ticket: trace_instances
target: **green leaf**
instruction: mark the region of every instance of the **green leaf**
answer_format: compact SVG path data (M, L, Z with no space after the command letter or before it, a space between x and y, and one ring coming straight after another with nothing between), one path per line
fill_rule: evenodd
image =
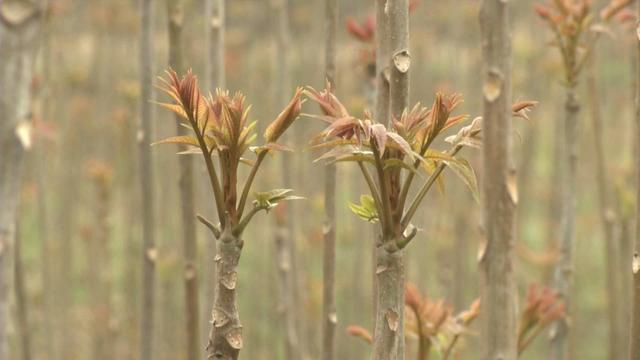
M375 159L374 159L373 155L367 152L362 152L358 153L353 154L336 157L334 160L329 162L330 163L341 162L366 162L375 163Z
M434 172L437 168L439 163L433 159L427 158L422 163L424 168L429 175L433 174ZM436 180L436 184L438 187L439 191L443 194L445 193L445 188L444 177L442 176L438 176Z
M199 144L196 138L189 136L175 136L158 141L151 144L152 146L160 144L177 144L195 146L199 146Z
M325 148L330 147L330 148L334 148L340 146L352 145L356 145L358 144L357 140L353 139L344 139L340 138L334 140L323 142L309 146L309 150L313 150ZM365 145L364 143L363 146Z
M258 207L263 208L268 211L276 206L279 202L284 201L304 199L304 197L289 195L294 191L291 189L276 189L265 192L255 192L254 195L255 199L253 203Z
M424 157L426 159L442 160L447 161L455 161L455 158L446 153L431 149L429 149L425 152Z
M384 164L383 169L385 170L389 168L398 167L409 171L418 174L418 173L414 167L406 163L401 159L395 158L389 158L384 161Z
M348 207L353 213L361 218L366 221L374 223L378 221L379 218L375 201L370 195L360 195L360 204L353 203L349 202Z
M156 102L156 104L168 110L185 119L188 119L188 117L182 106L177 104L165 103Z
M323 154L312 162L317 162L321 160L336 158L349 155L360 152L355 146L340 146L331 149Z
M415 156L413 151L410 145L406 140L396 133L390 132L388 132L387 135L391 140L397 144L400 148L411 160L415 160Z
M460 178L470 191L474 199L479 203L479 193L476 175L473 169L467 160L461 159L456 158L455 161L445 161L445 164Z
M294 150L282 144L280 144L271 142L264 145L258 146L253 146L249 148L249 150L257 154L259 154L264 151L276 151L291 152Z

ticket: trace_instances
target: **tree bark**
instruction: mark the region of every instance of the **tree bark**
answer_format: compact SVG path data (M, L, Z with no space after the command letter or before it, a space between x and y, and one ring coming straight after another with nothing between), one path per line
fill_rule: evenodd
M636 134L635 138L636 154L636 189L637 193L636 202L636 230L632 268L633 278L633 292L632 305L633 309L631 322L630 349L629 360L640 360L640 254L639 256L640 248L640 37L636 39L637 52L636 57L636 87L635 110ZM640 16L640 0L638 2L638 16Z
M40 13L32 2L7 0L0 3L0 360L12 358L7 345L7 330L10 319L9 309L10 295L12 289L14 245L21 179L22 162L25 150L30 144L30 140L21 135L31 118L31 96L30 92L32 80L37 37L40 26L38 19Z
M207 359L224 360L233 360L238 359L239 353L243 345L242 329L239 316L236 297L237 269L242 249L243 241L231 235L230 231L224 231L217 241L217 254L215 258L216 270L216 283L214 304L212 312L211 327L209 335L209 341L207 347Z
M110 230L108 223L111 203L111 184L109 174L101 173L91 178L96 193L93 208L93 220L95 221L86 238L87 243L88 257L91 262L88 272L89 289L93 320L92 351L92 359L113 359L113 343L114 335L110 327L113 314L111 306L111 288L112 274L111 261L112 255L109 250Z
M150 360L154 358L153 347L155 295L155 261L157 253L155 246L155 198L154 194L155 182L153 171L153 158L150 147L150 140L152 133L153 110L151 101L153 97L152 79L153 73L153 4L153 0L140 0L140 21L141 25L140 44L140 124L139 132L140 172L142 199L143 244L142 253L142 283L140 356L140 360Z
M27 296L25 288L25 282L22 264L21 251L22 239L20 235L20 230L19 225L16 225L17 228L16 232L14 252L14 274L16 301L16 311L17 325L20 344L21 360L32 360L31 339L31 332L29 326L28 315Z
M179 178L179 185L181 206L183 241L183 255L185 291L185 312L186 359L193 360L200 358L201 352L199 334L199 302L197 269L196 265L197 257L197 246L195 216L195 206L193 168L193 159L189 156L181 156L179 160L180 173ZM184 72L182 57L183 47L182 43L183 13L183 2L179 0L168 0L168 24L169 46L169 66L179 73ZM186 135L187 131L181 124L181 119L176 115L177 131L179 135ZM187 146L182 146L182 150L187 150Z
M39 241L41 248L40 259L42 266L40 273L41 277L43 297L42 312L43 336L44 340L43 348L46 360L55 359L56 356L52 332L47 330L53 328L53 321L55 317L52 315L54 307L52 264L51 258L52 250L51 238L48 228L48 216L46 195L48 184L45 180L46 148L41 142L34 146L33 155L35 166L34 174L38 195L36 201L37 228ZM43 118L52 117L51 85L52 81L51 60L51 34L53 30L48 17L43 15L42 19L41 56L43 88L40 92L41 111L39 115ZM48 0L44 4L42 11L46 14L51 6Z
M391 128L393 119L400 119L403 112L409 107L409 72L411 61L409 49L409 0L394 0L387 3L389 14L389 54L388 62L390 70L389 100L391 117L387 119L387 127ZM382 257L395 257L391 264L398 269L397 285L394 289L398 292L396 296L398 302L397 306L399 317L398 329L396 333L398 342L397 359L403 360L405 356L404 321L404 292L405 274L404 251L400 250L393 254L388 254ZM396 199L400 191L401 178L399 172L391 175L391 192ZM404 209L398 209L396 204L391 205L398 210L394 214L395 221L400 222ZM403 234L395 234L400 237Z
M618 313L622 308L619 286L621 280L618 276L617 243L614 236L614 217L609 198L609 191L606 178L607 170L603 140L604 137L600 104L600 99L596 82L595 73L596 65L595 58L592 53L587 76L587 87L593 127L597 190L600 218L602 223L605 260L605 268L607 284L607 302L609 333L608 343L609 359L622 359L622 336L619 321L620 317Z
M484 202L484 217L486 240L479 263L481 271L482 323L481 334L483 346L482 359L492 360L496 359L513 360L517 359L516 318L516 289L512 261L513 255L514 223L517 200L516 179L511 157L511 46L509 22L509 4L501 0L483 0L480 15L483 58L483 94L484 105L483 138L483 163L485 178L483 182Z
M376 261L377 297L377 309L375 323L374 339L373 350L371 360L400 360L404 359L404 351L400 344L404 342L403 334L404 298L404 267L403 250L393 252L389 252L381 246L377 251Z
M279 293L280 303L278 307L285 335L284 339L287 359L291 360L302 359L300 336L303 334L299 331L297 318L298 312L296 308L296 275L294 271L294 228L292 218L294 204L287 203L285 210L287 214L276 220L275 241L276 262L278 269ZM289 6L287 0L276 0L275 6L278 29L276 42L277 50L277 65L276 98L279 106L285 104L288 100L288 87L290 83L290 75L289 46L291 39L289 24ZM283 184L285 188L291 188L293 177L291 165L294 160L291 154L282 154L282 168Z
M225 0L205 0L206 25L207 46L206 69L206 76L210 89L217 88L224 89L226 85L225 72ZM215 296L216 270L215 262L212 261L216 255L216 240L208 231L206 237L206 264L205 285L206 299L204 308L205 316L202 318L208 318L213 305ZM216 210L213 202L207 202L208 209L208 213L214 213ZM204 328L209 325L203 322ZM202 333L206 335L206 330Z
M322 344L323 360L332 360L335 356L335 331L337 320L335 297L335 265L336 237L336 164L330 164L325 167L324 201L325 211L325 221L323 229L324 238L323 271L323 336ZM325 9L326 13L325 26L326 37L325 50L325 78L335 93L335 78L336 66L335 62L336 52L336 41L338 10L338 0L326 0Z
M381 123L386 123L389 118L390 105L389 94L389 55L390 51L389 30L389 21L387 12L385 11L387 0L376 0L376 24L375 35L376 46L375 95L375 118ZM378 284L375 266L378 256L375 235L371 243L372 253L373 275L373 287L372 292L373 304L372 308L373 312L373 322L375 323L378 316ZM376 235L376 230L371 232ZM375 324L374 326L374 338L375 336Z
M556 290L560 298L564 302L567 316L571 314L570 294L573 280L573 257L575 237L575 219L577 175L577 118L580 108L575 91L575 87L568 87L565 108L566 115L565 122L565 141L564 158L565 164L563 182L563 203L562 226L562 236L560 246L560 258L556 267L554 277ZM551 350L553 359L560 360L569 358L569 332L568 317L556 321L552 329Z

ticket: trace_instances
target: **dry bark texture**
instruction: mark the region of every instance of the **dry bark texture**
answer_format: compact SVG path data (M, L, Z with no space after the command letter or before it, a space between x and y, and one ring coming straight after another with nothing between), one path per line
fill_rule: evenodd
M302 359L302 351L300 338L302 334L299 330L298 324L298 312L296 306L296 287L297 283L295 271L295 248L294 225L292 221L294 204L286 204L285 215L276 221L275 238L275 251L278 276L279 301L278 310L284 331L284 339L287 359L291 360ZM289 5L287 0L278 0L274 2L277 21L277 35L276 39L277 55L277 65L276 98L279 106L285 104L288 100L288 87L290 83L290 71L289 46L291 39L289 24ZM285 188L291 188L294 176L291 167L294 160L291 154L282 154L282 168L283 184ZM285 142L289 141L285 137Z
M30 146L29 134L26 133L31 115L31 86L33 75L34 59L40 22L38 20L40 12L32 3L25 1L11 1L7 0L0 3L0 360L12 358L7 345L7 330L10 319L9 306L11 289L13 289L13 267L14 245L20 188L20 176L25 149Z
M607 304L609 328L608 348L610 360L622 358L623 347L619 313L623 306L620 300L620 282L617 264L618 245L614 235L614 215L610 203L606 177L607 171L603 139L604 138L599 95L595 75L596 64L595 57L591 57L587 77L587 83L588 97L591 110L591 117L594 136L594 149L595 153L597 192L599 204L599 213L601 220L603 232L607 294Z
M225 230L217 241L217 254L215 258L216 270L216 284L214 304L212 312L211 327L209 335L209 342L207 346L207 359L224 360L233 360L238 359L239 353L243 345L242 327L240 323L236 296L237 270L243 243L241 239L232 235L229 230Z
M225 0L205 0L206 25L207 48L206 65L206 76L210 89L219 88L225 89L225 64L224 60L225 54ZM216 267L213 261L216 254L216 243L215 238L211 237L207 231L206 252L206 273L204 279L206 284L205 288L206 296L206 300L204 306L205 319L209 317L210 312L212 308L215 294L216 275ZM214 213L216 210L213 202L208 202L207 213ZM203 321L203 328L208 329L208 324ZM206 335L206 330L202 332Z
M637 173L636 184L637 188L636 207L636 221L635 248L632 261L633 285L633 301L632 306L633 310L631 323L630 346L629 360L640 360L640 254L639 256L640 248L640 35L637 39L636 68L636 83L635 114L636 130L635 142L636 150L636 167ZM638 1L638 14L640 17L640 1Z
M511 162L511 45L509 25L509 5L507 1L497 0L483 0L480 16L482 32L483 67L483 96L484 104L483 139L484 170L485 178L483 182L486 242L481 250L480 265L482 276L482 328L483 360L513 360L517 359L516 322L516 292L512 261L514 233L514 221L517 199L515 172Z
M383 248L379 248L377 252L376 263L377 285L377 307L372 360L399 360L404 359L404 353L400 344L404 342L402 324L402 318L404 314L404 305L403 301L404 293L404 273L403 252L402 250L391 253Z
M197 249L193 167L193 158L189 156L178 157L180 171L179 178L179 185L182 222L184 278L185 286L185 304L186 312L185 316L186 358L190 360L201 358L199 327L199 302L197 269L196 265L197 257L196 253ZM169 58L169 66L179 73L183 72L182 50L183 4L182 0L168 0L167 6L168 14ZM187 130L180 123L180 118L176 116L177 135L187 135ZM188 150L187 146L182 146L182 150Z
M376 117L379 122L391 125L391 116L399 118L408 105L408 73L410 65L409 42L409 17L407 0L377 1L376 15L377 19L377 65L378 79ZM377 250L376 261L376 313L372 359L379 360L404 360L404 251L381 245ZM390 173L390 200L398 198L400 177ZM391 207L398 210L393 214L394 223L400 224L402 210L393 203ZM388 234L382 234L382 244L386 244L393 240L387 238Z
M21 358L23 360L32 360L31 339L31 333L28 320L29 315L25 285L25 278L21 261L21 240L19 226L17 226L14 248L14 274L16 301L16 313L17 331L19 338L19 343Z
M141 26L140 43L140 111L139 143L142 204L143 245L142 252L142 270L141 333L140 360L153 360L154 309L155 301L155 261L157 253L155 246L155 203L154 194L155 184L152 166L153 159L150 147L150 140L152 136L153 104L149 101L153 98L152 77L154 72L153 67L153 43L152 39L153 29L153 0L140 0L140 20Z
M323 228L324 241L323 268L323 319L322 346L323 360L332 360L335 356L335 332L337 321L335 298L335 270L336 224L336 164L330 164L325 167L324 201L325 211L325 220ZM325 26L326 39L325 50L325 78L335 92L335 75L336 39L338 12L338 0L326 0L325 9L326 13Z
M565 104L565 146L563 154L565 163L563 181L562 236L560 243L560 258L555 270L554 279L556 289L565 306L567 314L571 314L570 294L573 280L573 259L575 236L575 225L577 158L577 121L580 105L577 99L575 85L567 87L567 96ZM553 359L560 360L569 358L569 333L568 318L566 317L557 321L552 330L551 350Z

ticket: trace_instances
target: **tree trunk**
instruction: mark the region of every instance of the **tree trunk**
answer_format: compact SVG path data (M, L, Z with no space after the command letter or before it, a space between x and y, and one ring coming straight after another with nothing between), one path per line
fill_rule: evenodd
M376 0L376 27L375 31L376 35L375 39L376 59L375 82L376 86L375 95L375 118L380 122L385 124L390 117L389 114L390 108L389 91L389 57L390 59L389 22L388 15L386 11L387 0ZM378 315L378 282L375 268L373 270L373 292L372 296L373 300L373 322L375 325ZM375 238L371 240L372 256L372 263L374 267L376 266L378 257L377 253L378 251L376 244L376 231L371 231ZM376 327L374 324L374 337Z
M403 250L398 251L391 253L382 247L377 250L376 264L377 284L377 309L375 323L374 339L373 350L371 360L400 360L404 359L404 351L400 344L404 342L403 334L404 298L404 267Z
M21 360L32 360L31 341L31 332L29 328L27 298L25 287L25 282L22 264L21 253L22 237L21 239L19 225L16 225L16 232L14 254L14 275L16 302L17 306L16 311L17 325L20 344Z
M607 170L603 140L604 138L599 96L595 76L596 63L593 54L589 66L587 77L587 86L594 137L594 146L596 165L596 178L600 217L602 222L605 260L605 268L607 283L607 302L609 333L608 343L609 347L609 359L622 359L622 345L619 321L620 317L618 313L622 308L619 286L620 282L618 275L617 243L614 236L614 215L610 204L606 178Z
M635 107L636 134L635 138L636 154L636 189L637 193L636 202L636 221L635 248L632 261L633 285L633 293L632 304L633 310L631 323L630 346L629 360L640 360L640 254L639 256L640 248L640 38L637 38L636 71L636 90ZM638 16L640 16L640 0L638 2Z
M285 334L284 338L287 359L292 360L302 359L302 355L300 339L301 333L298 327L296 303L296 276L294 272L294 226L291 220L294 213L292 209L295 204L287 203L285 208L286 214L276 221L275 247L280 296L279 312ZM279 106L288 103L288 87L290 83L290 76L289 45L291 41L289 25L289 6L287 0L276 0L275 6L278 29L277 34L277 65L276 98ZM282 171L284 188L291 188L293 177L291 166L294 160L291 154L282 154Z
M140 360L150 360L154 358L153 350L155 289L155 261L157 254L155 246L155 203L154 194L155 184L153 170L153 158L150 147L150 139L152 135L153 105L151 101L153 97L152 78L154 70L152 61L153 57L153 0L140 0L140 16L141 26L140 49L140 126L139 130L140 172L142 199L143 242L142 255L142 270L141 333Z
M92 326L93 330L92 343L93 359L113 359L113 343L114 335L110 327L113 314L111 306L111 286L112 276L111 261L112 255L109 250L110 231L108 221L110 213L111 195L111 186L109 174L103 173L91 178L96 192L94 201L92 218L95 222L86 237L88 256L91 262L88 271L89 288L92 311Z
M335 270L336 224L336 168L335 163L325 166L325 182L324 193L325 221L323 229L324 239L323 270L323 327L322 344L323 360L332 360L335 356L335 331L337 320L335 297ZM335 75L336 39L338 12L338 5L337 0L326 0L326 9L325 30L326 34L325 53L325 75L327 82L331 85L331 89L335 92Z
M387 127L391 128L393 119L400 119L403 112L409 107L409 72L411 61L409 49L409 0L395 0L387 2L389 17L389 51L387 62L390 69L389 100L391 117L386 119ZM396 281L396 286L384 291L396 290L397 308L399 319L396 334L398 343L396 359L403 360L405 356L404 323L404 290L405 274L404 251L400 250L393 254L384 254L382 259L377 259L380 266L380 260L387 261L383 258L393 259L389 264L398 271ZM401 180L399 171L391 173L390 191L394 200L400 192L400 184ZM393 216L396 223L400 222L404 209L398 209ZM388 310L392 308L385 303L385 306L377 312L384 310L388 317ZM378 278L387 280L387 275ZM396 204L392 204L392 208L397 208ZM379 295L379 300L383 300L383 296ZM379 313L377 319L380 320Z
M556 267L554 276L555 286L559 296L563 301L565 305L567 316L571 315L570 293L573 279L573 258L575 230L576 186L578 141L577 136L577 118L580 108L575 92L575 87L568 87L567 92L567 97L565 105L566 116L565 121L565 147L564 151L565 163L563 182L563 199L562 236L560 246L560 258ZM552 329L551 350L553 359L558 360L567 359L569 355L569 333L568 316L556 321Z
M199 303L197 269L196 265L197 255L197 246L195 216L195 206L193 170L193 159L189 156L179 157L180 175L179 184L181 207L184 254L183 255L185 290L185 303L186 313L185 332L187 348L186 359L193 360L200 358L201 352L199 334ZM181 74L183 70L182 53L183 4L182 0L168 0L169 66ZM176 116L177 131L179 135L186 135L187 131L181 124L181 119ZM181 150L188 150L184 145Z
M12 358L7 347L7 331L10 318L9 310L10 294L12 289L14 245L20 189L22 163L24 152L30 145L30 139L23 133L31 117L31 96L30 92L33 74L36 41L40 26L39 12L30 1L7 1L0 3L0 176L0 360Z
M480 15L482 34L483 66L483 95L484 104L483 139L484 171L485 177L483 181L484 199L484 220L486 235L485 247L479 260L481 272L482 323L481 334L483 346L482 359L492 360L496 359L513 360L517 359L516 322L516 302L517 296L512 261L514 234L514 223L517 200L516 179L511 157L511 45L509 25L509 3L499 0L483 0Z
M277 270L278 294L278 313L283 325L284 335L285 354L287 359L298 359L299 349L299 335L296 328L294 313L293 281L291 252L285 242L291 241L291 236L290 231L283 219L278 219L276 225L275 248L275 254Z
M205 9L207 19L206 24L207 47L206 68L206 76L210 89L217 88L225 88L225 13L225 0L206 0ZM205 289L205 304L204 308L205 316L202 318L208 318L213 305L213 301L215 297L216 271L215 263L212 261L216 255L216 242L214 237L207 231L206 240L206 273L204 278L206 284ZM215 213L216 209L212 200L207 203L208 213ZM204 327L208 326L205 321Z
M238 359L239 353L243 345L242 329L239 316L236 297L237 268L241 253L243 241L231 235L229 231L225 231L217 241L217 254L215 259L216 269L216 283L214 304L211 316L211 327L209 335L209 341L207 347L207 359L224 360L233 360Z
M44 329L42 333L43 340L44 359L48 360L55 359L56 355L52 333L54 316L52 315L54 307L52 264L51 258L52 250L51 238L48 228L48 221L47 200L45 194L48 194L48 184L45 180L45 165L47 161L47 148L41 143L35 144L33 155L35 166L34 174L38 195L36 201L37 230L39 242L41 247L40 259L42 266L40 273L41 277L43 298L42 311L42 325ZM52 27L47 16L42 18L42 33L41 56L43 88L40 92L41 111L39 115L43 118L48 118L52 116L52 94L51 37ZM49 11L50 2L46 1L42 11Z

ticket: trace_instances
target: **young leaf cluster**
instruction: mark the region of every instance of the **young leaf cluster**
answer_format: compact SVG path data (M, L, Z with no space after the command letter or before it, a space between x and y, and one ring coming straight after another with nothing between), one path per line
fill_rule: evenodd
M550 2L536 4L534 8L537 14L543 19L554 34L554 40L552 45L558 47L561 53L565 70L565 82L568 87L574 87L577 82L579 75L591 53L600 34L608 31L604 24L630 4L633 0L612 0L600 11L600 24L594 17L590 0L554 0Z
M277 141L299 116L302 103L302 89L298 88L290 102L267 128L264 134L264 145L252 146L257 137L255 130L256 122L249 120L250 106L245 106L245 96L238 92L231 96L228 91L216 90L215 94L203 95L198 86L198 79L190 70L180 79L175 71L168 70L166 78L160 78L161 83L159 88L172 98L172 102L158 104L180 116L183 125L191 131L190 135L177 136L159 141L154 144L178 144L188 147L182 154L201 154L205 162L216 205L220 226L216 226L201 216L197 218L218 235L227 229L235 235L240 235L255 213L261 210L267 211L281 201L298 198L290 195L291 189L281 189L257 194L252 209L245 214L245 208L254 179L266 156L270 153L288 149ZM250 166L250 172L242 187L239 187L238 172L241 163ZM217 167L213 158L217 158ZM255 154L250 158L249 153Z
M474 172L467 161L455 156L461 148L468 145L480 145L479 130L469 128L458 136L452 148L446 152L431 149L435 139L447 129L465 120L468 116L451 114L462 101L460 94L443 95L439 93L430 109L418 104L404 112L399 119L394 119L389 127L375 119L367 112L362 119L351 115L329 88L322 91L308 88L305 94L320 106L323 115L309 115L326 123L326 128L315 137L313 148L328 150L317 159L332 162L353 162L358 165L368 185L370 194L361 197L361 204L350 204L350 209L366 221L379 222L382 232L383 245L391 252L405 247L415 234L417 229L409 224L418 206L446 165L462 178L473 194L477 194L477 184ZM409 201L408 196L413 180L422 173L426 173L426 179L413 200Z

